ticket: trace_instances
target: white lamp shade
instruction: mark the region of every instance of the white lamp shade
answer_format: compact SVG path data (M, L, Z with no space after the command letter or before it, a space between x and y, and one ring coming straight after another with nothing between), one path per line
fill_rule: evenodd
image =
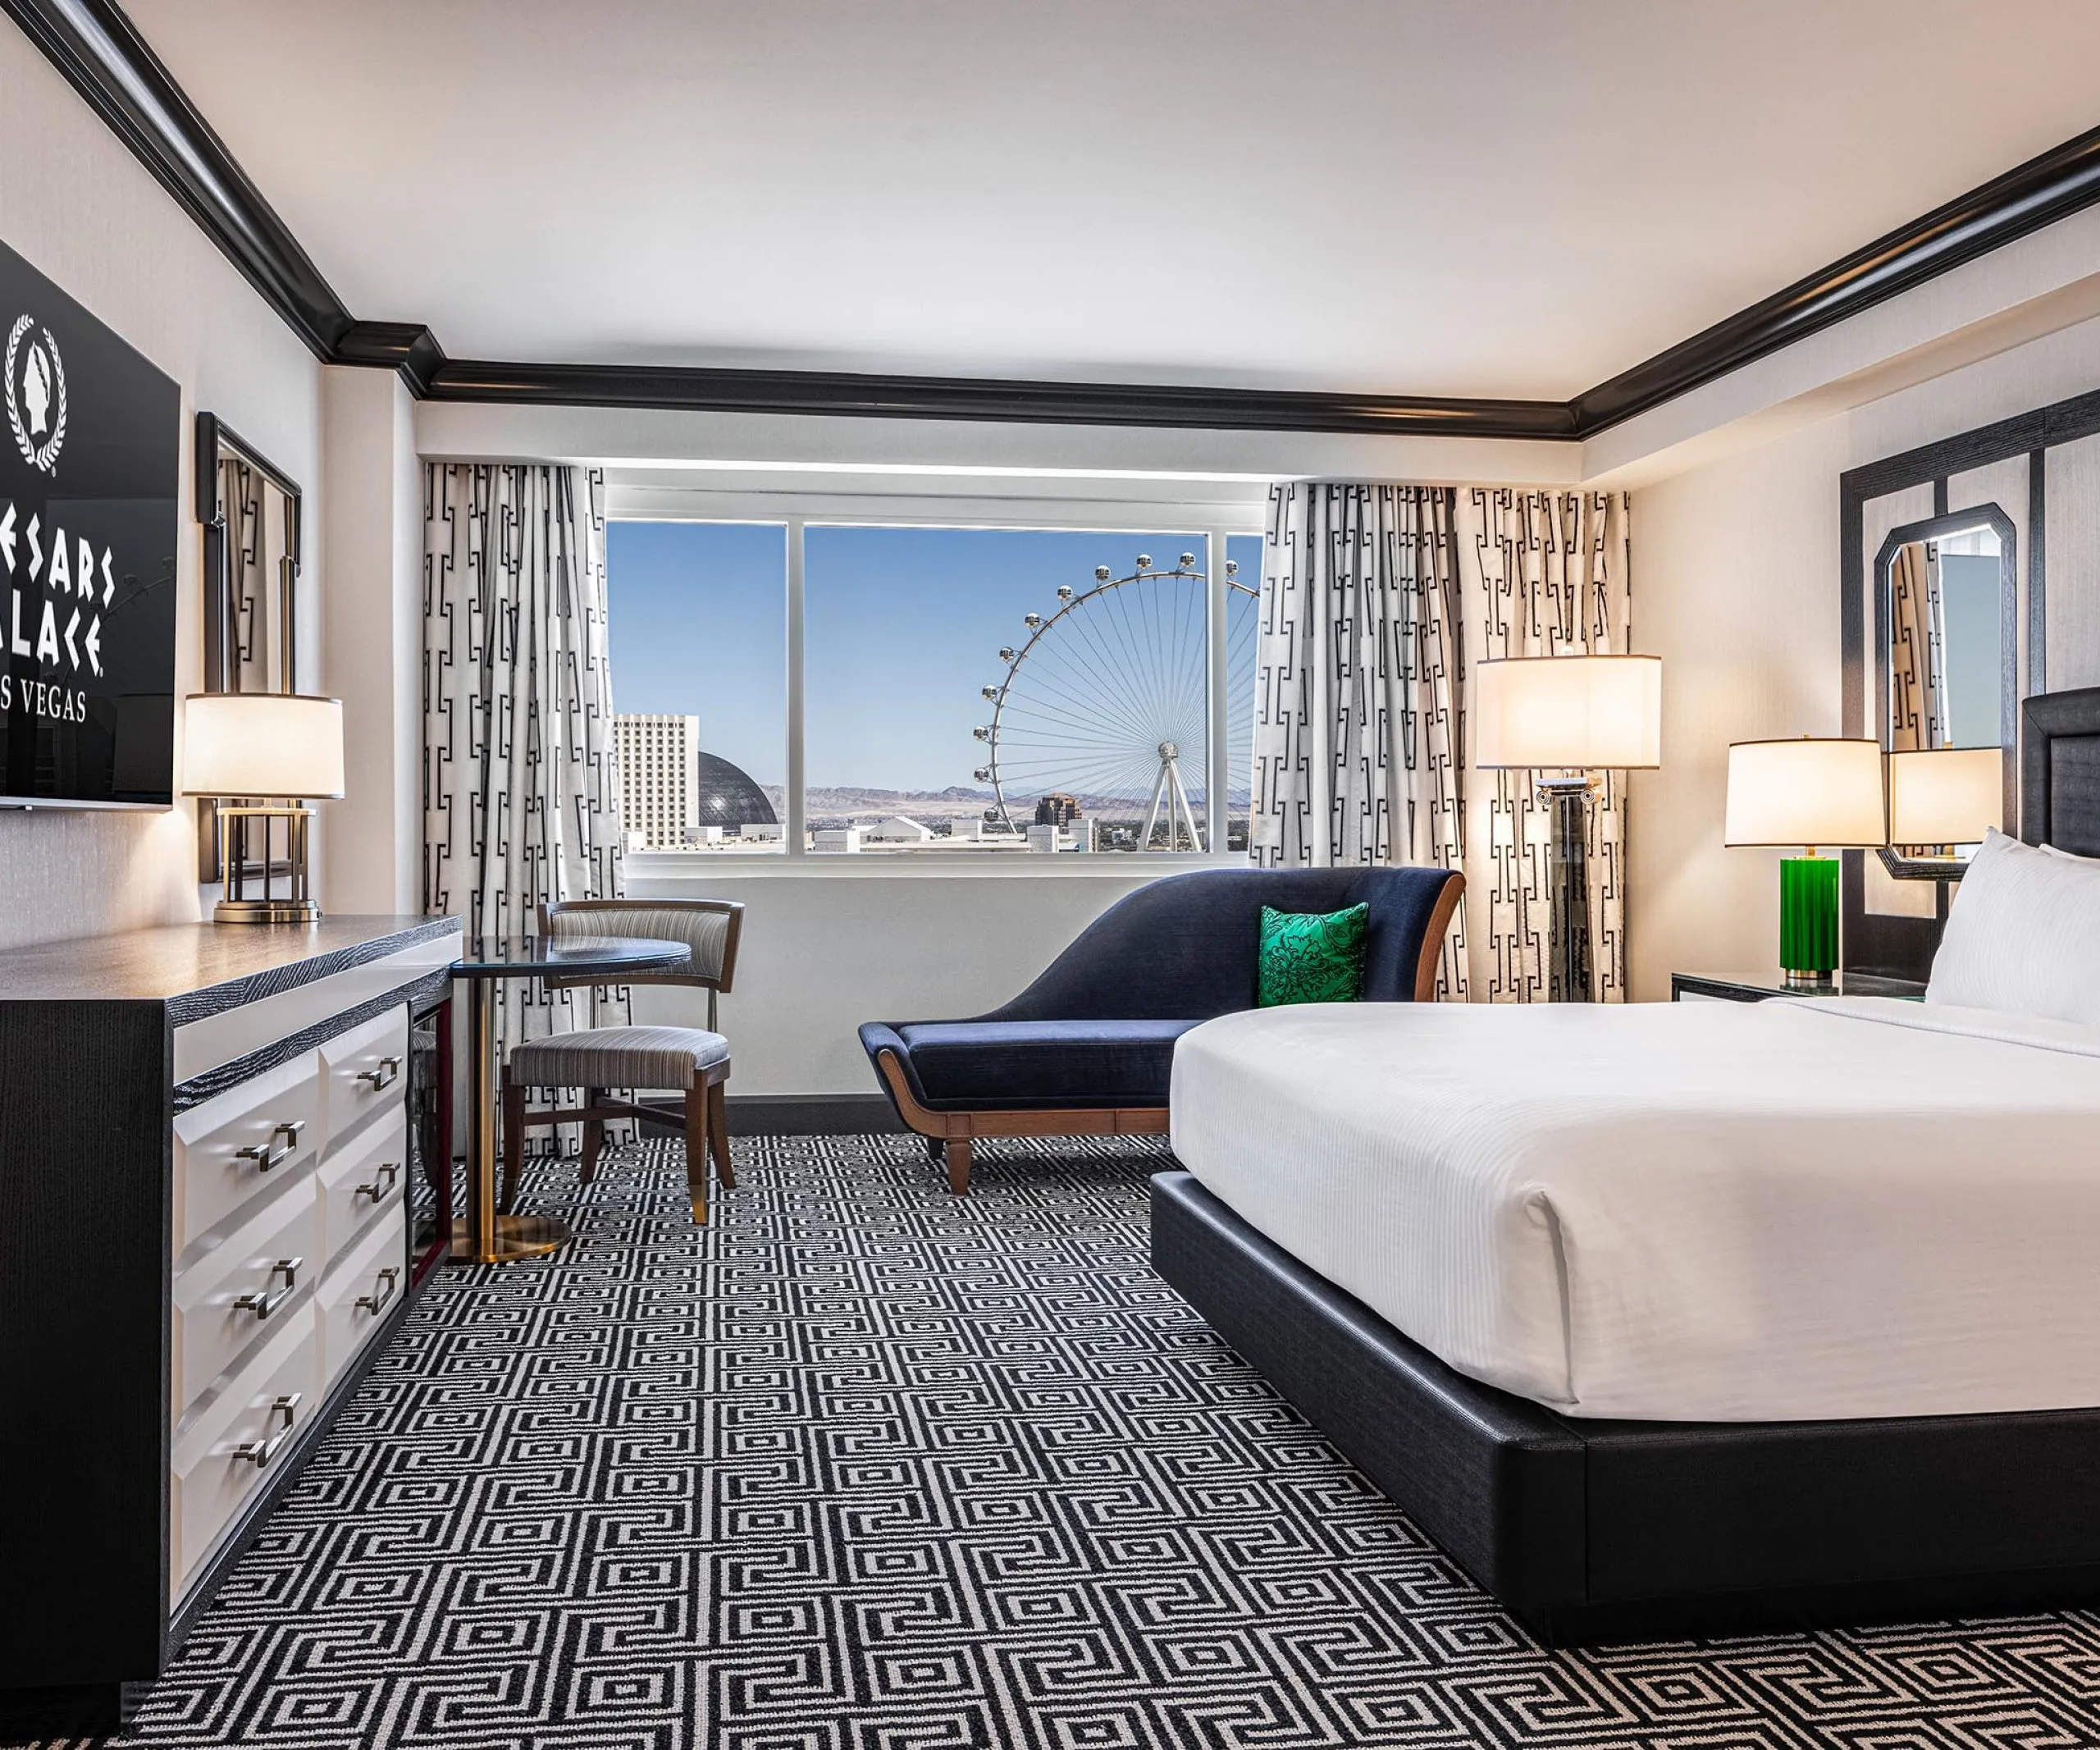
M1882 750L1872 739L1803 738L1733 743L1729 750L1724 842L1730 846L1870 847L1888 842Z
M1997 747L1906 752L1891 754L1888 763L1890 841L1899 845L1972 843L1980 842L1988 829L2002 829L2004 756Z
M345 785L342 705L336 699L307 696L253 692L194 695L185 700L184 725L184 793L193 796L306 800L341 797Z
M1489 660L1477 665L1472 713L1476 728L1475 763L1481 768L1646 768L1660 765L1661 714L1661 660L1651 656L1572 656Z

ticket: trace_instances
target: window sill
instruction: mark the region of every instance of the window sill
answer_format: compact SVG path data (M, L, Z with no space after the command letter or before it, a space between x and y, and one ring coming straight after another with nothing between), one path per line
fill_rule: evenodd
M1130 880L1202 869L1251 867L1250 857L1244 852L1219 856L1131 852L1070 853L900 852L806 854L800 857L763 852L628 852L623 865L629 881L714 883L731 880L826 880L891 879L927 880L1107 879Z

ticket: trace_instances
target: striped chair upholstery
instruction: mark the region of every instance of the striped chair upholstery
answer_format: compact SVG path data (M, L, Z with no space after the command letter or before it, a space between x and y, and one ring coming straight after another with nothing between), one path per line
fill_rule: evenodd
M562 904L546 908L546 933L553 936L632 937L685 942L692 950L692 969L655 977L680 981L710 980L726 989L736 912L718 909L692 909L676 902L632 902Z
M644 1026L599 1028L564 1033L518 1045L509 1054L508 1073L513 1082L536 1088L590 1087L683 1090L694 1086L705 1070L729 1059L729 1042L718 1032L673 1026Z

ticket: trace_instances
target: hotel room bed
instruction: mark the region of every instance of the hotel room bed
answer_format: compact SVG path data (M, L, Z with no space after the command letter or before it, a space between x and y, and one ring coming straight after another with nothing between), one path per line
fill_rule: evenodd
M2100 1403L2100 1030L1877 998L1749 1003L1545 1006L1316 1005L1224 1017L1187 1035L1173 1062L1173 1145L1180 1164L1247 1223L1463 1373L1577 1417L1743 1422L2076 1408Z
M1798 1622L1956 1614L2100 1599L2100 1030L1943 1005L1821 998L1815 1002L1549 1009L1332 1008L1226 1017L1185 1036L1175 1061L1172 1138L1184 1171L1155 1180L1153 1253L1161 1273L1457 1560L1545 1640L1566 1643ZM2029 701L2022 812L2031 838L2100 849L2100 691Z

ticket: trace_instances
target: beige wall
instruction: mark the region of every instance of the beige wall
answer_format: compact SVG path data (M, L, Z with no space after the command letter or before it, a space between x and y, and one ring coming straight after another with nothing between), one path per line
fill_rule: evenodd
M397 372L331 366L323 373L323 483L329 510L319 541L330 587L324 603L325 685L344 700L347 794L324 808L327 833L318 881L323 904L339 912L410 913L420 911L421 601L422 485L413 436L413 401Z
M835 866L746 875L710 868L700 880L668 881L631 871L627 888L632 897L710 897L742 901L747 907L734 990L721 1001L720 1023L735 1045L734 1092L740 1094L874 1093L878 1088L855 1032L860 1022L966 1017L993 1008L1019 993L1090 921L1160 870L1134 867L1147 859L1102 857L1104 870L1036 875L1022 870L894 872ZM705 1026L704 994L643 989L636 997L636 1020Z
M312 356L18 30L0 30L0 238L182 386L184 465L178 544L178 694L195 689L201 671L198 528L189 511L188 459L193 414L199 406L218 413L308 488L307 601L317 601L321 585L318 542L319 368ZM0 811L0 948L198 916L193 815L187 803L166 812ZM319 663L318 638L308 638L307 662Z
M1672 971L1769 975L1777 950L1777 852L1723 848L1726 746L1735 739L1840 731L1839 476L1844 470L2100 386L2100 319L2079 325L1632 493L1635 645L1665 659L1664 766L1634 777L1629 923L1634 996L1664 998ZM2083 647L2072 628L2100 625L2100 564L2070 532L2100 525L2100 469L2079 470L2052 457L2049 506L2049 685L2075 685L2100 679L2100 650ZM2024 492L2005 505L2025 537Z

